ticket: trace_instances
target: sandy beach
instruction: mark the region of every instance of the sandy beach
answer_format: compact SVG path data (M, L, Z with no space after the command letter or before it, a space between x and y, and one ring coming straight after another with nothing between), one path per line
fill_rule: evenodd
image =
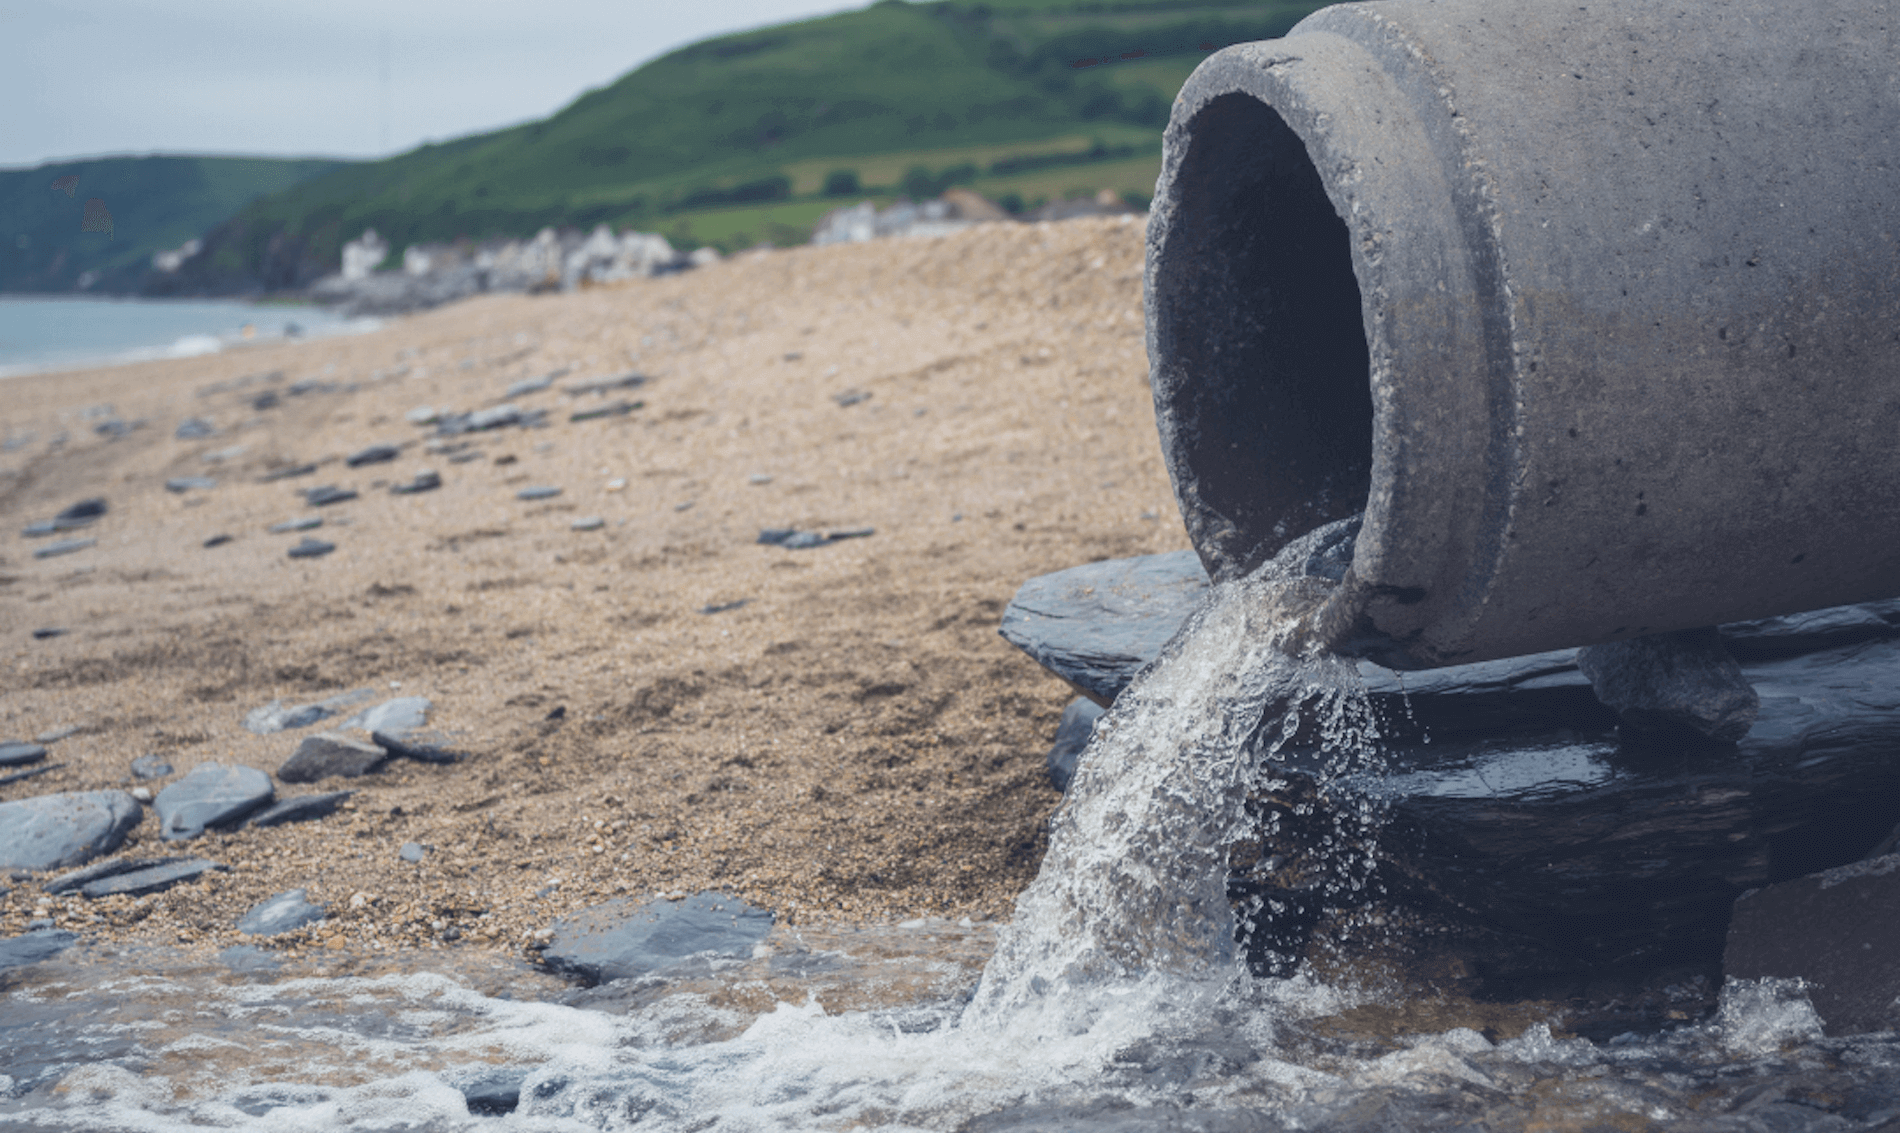
M218 947L242 941L286 949L492 948L523 956L552 919L615 897L724 890L802 924L1003 917L1037 868L1055 793L1042 763L1069 690L996 635L1001 609L1028 577L1093 560L1187 547L1156 443L1141 334L1142 222L1126 217L977 228L939 239L757 252L679 275L562 295L483 297L399 321L364 336L236 349L211 357L7 379L0 410L0 556L0 741L78 726L50 748L55 771L0 787L0 798L132 786L130 762L151 752L174 768L152 791L208 761L275 772L313 727L254 736L243 718L273 700L299 705L354 690L431 699L429 730L468 759L452 766L396 761L367 777L278 786L278 798L348 789L356 795L328 819L165 843L148 812L123 854L199 853L230 868L153 897L47 900L28 879L0 898L0 933L44 916L102 939ZM40 560L20 529L90 496L110 502L85 551ZM261 899L300 886L331 911L325 922L278 938L240 938L234 922ZM439 438L410 411L467 412L506 403L547 412L545 425ZM802 550L758 543L761 528L872 533ZM640 388L571 394L568 386L638 372ZM402 447L396 460L350 468L346 457L378 443ZM359 496L318 509L299 494L325 484ZM391 493L426 468L442 477L434 492ZM287 555L306 535L336 544L321 558ZM510 384L563 371L547 389L508 398ZM273 535L268 526L312 514L320 529ZM115 439L94 432L102 418L144 423ZM641 404L623 415L570 419L623 399ZM216 433L179 440L177 424L196 416ZM178 477L214 477L216 488L168 492ZM419 865L398 857L409 841L431 848ZM537 485L561 489L552 499L517 498Z

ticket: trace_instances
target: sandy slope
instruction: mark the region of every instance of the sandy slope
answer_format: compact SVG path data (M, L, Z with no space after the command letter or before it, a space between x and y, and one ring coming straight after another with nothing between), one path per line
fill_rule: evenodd
M1003 916L1036 867L1054 794L1040 765L1068 690L996 636L1001 608L1024 578L1090 560L1185 547L1155 440L1141 332L1141 224L1110 219L983 227L948 239L759 253L681 276L559 297L487 297L402 321L369 336L6 382L0 436L35 435L0 465L0 739L83 723L53 750L61 771L2 788L0 797L127 785L130 760L156 751L182 774L200 762L244 763L273 773L306 731L254 737L241 718L275 697L299 703L357 687L434 699L433 725L474 758L453 768L401 763L368 778L280 788L279 797L354 786L353 809L317 823L211 836L187 845L233 870L143 901L50 902L56 920L112 936L222 944L251 903L298 885L334 909L324 927L281 942L376 948L443 935L517 949L553 916L615 896L722 887L800 921ZM564 367L572 373L519 404L552 409L550 428L479 435L463 464L423 450L430 432L403 419L419 404L467 410L498 403L509 383ZM91 551L40 561L18 529L94 494L112 503ZM568 414L618 395L569 397L560 386L633 369L652 375L630 417L571 423ZM876 528L875 536L798 552L754 543L759 528ZM322 513L335 554L299 562L267 524ZM81 411L103 403L150 424L115 442L93 436ZM18 932L41 902L32 884L0 897L0 931ZM315 512L296 493L323 482L358 489L361 498ZM379 441L405 444L399 461L350 470L341 458ZM444 476L438 492L398 497L385 488L427 466ZM211 492L168 494L166 477L210 474L222 482ZM210 417L220 435L183 442L172 431L185 416ZM325 461L315 476L260 483L273 467ZM149 815L129 852L168 853ZM420 867L397 860L407 840L437 848ZM520 487L562 486L551 502L518 502ZM237 444L244 453L216 466L201 457ZM586 514L608 521L601 531L570 530ZM266 388L281 392L278 408L251 407ZM289 396L307 378L338 388ZM871 397L842 408L833 396L852 389ZM32 640L41 626L69 627L66 637Z

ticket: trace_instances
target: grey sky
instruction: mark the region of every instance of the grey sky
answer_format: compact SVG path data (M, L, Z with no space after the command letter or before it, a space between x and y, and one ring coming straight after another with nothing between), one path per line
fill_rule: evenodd
M0 1L0 166L30 166L53 158L151 152L371 157L542 116L666 51L708 36L865 6L866 0L539 0L529 3L468 3L462 0L99 0L32 3ZM390 61L386 120L381 77L384 41Z

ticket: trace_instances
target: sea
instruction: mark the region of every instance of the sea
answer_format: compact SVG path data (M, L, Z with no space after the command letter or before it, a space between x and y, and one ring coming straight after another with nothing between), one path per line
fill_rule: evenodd
M170 300L77 296L0 296L0 377L216 353L238 344L362 332L382 325L375 319L350 319L312 305L213 300Z

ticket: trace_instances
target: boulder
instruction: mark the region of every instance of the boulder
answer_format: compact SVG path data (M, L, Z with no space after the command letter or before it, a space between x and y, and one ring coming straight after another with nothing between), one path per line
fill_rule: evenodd
M1724 974L1729 979L1797 978L1805 982L1810 1000L1830 1036L1900 1030L1900 904L1900 855L1891 854L1746 892L1735 901L1724 954Z
M735 898L708 892L674 902L660 898L645 901L615 900L556 921L542 959L550 969L589 984L665 971L695 956L750 957L775 922L772 912L756 909Z
M269 777L254 768L207 763L202 764L160 792L153 803L160 822L161 835L167 840L185 840L202 835L207 828L232 827L271 801L275 792Z
M0 804L0 868L39 870L70 868L116 849L144 814L137 800L123 791L110 790L43 795Z

